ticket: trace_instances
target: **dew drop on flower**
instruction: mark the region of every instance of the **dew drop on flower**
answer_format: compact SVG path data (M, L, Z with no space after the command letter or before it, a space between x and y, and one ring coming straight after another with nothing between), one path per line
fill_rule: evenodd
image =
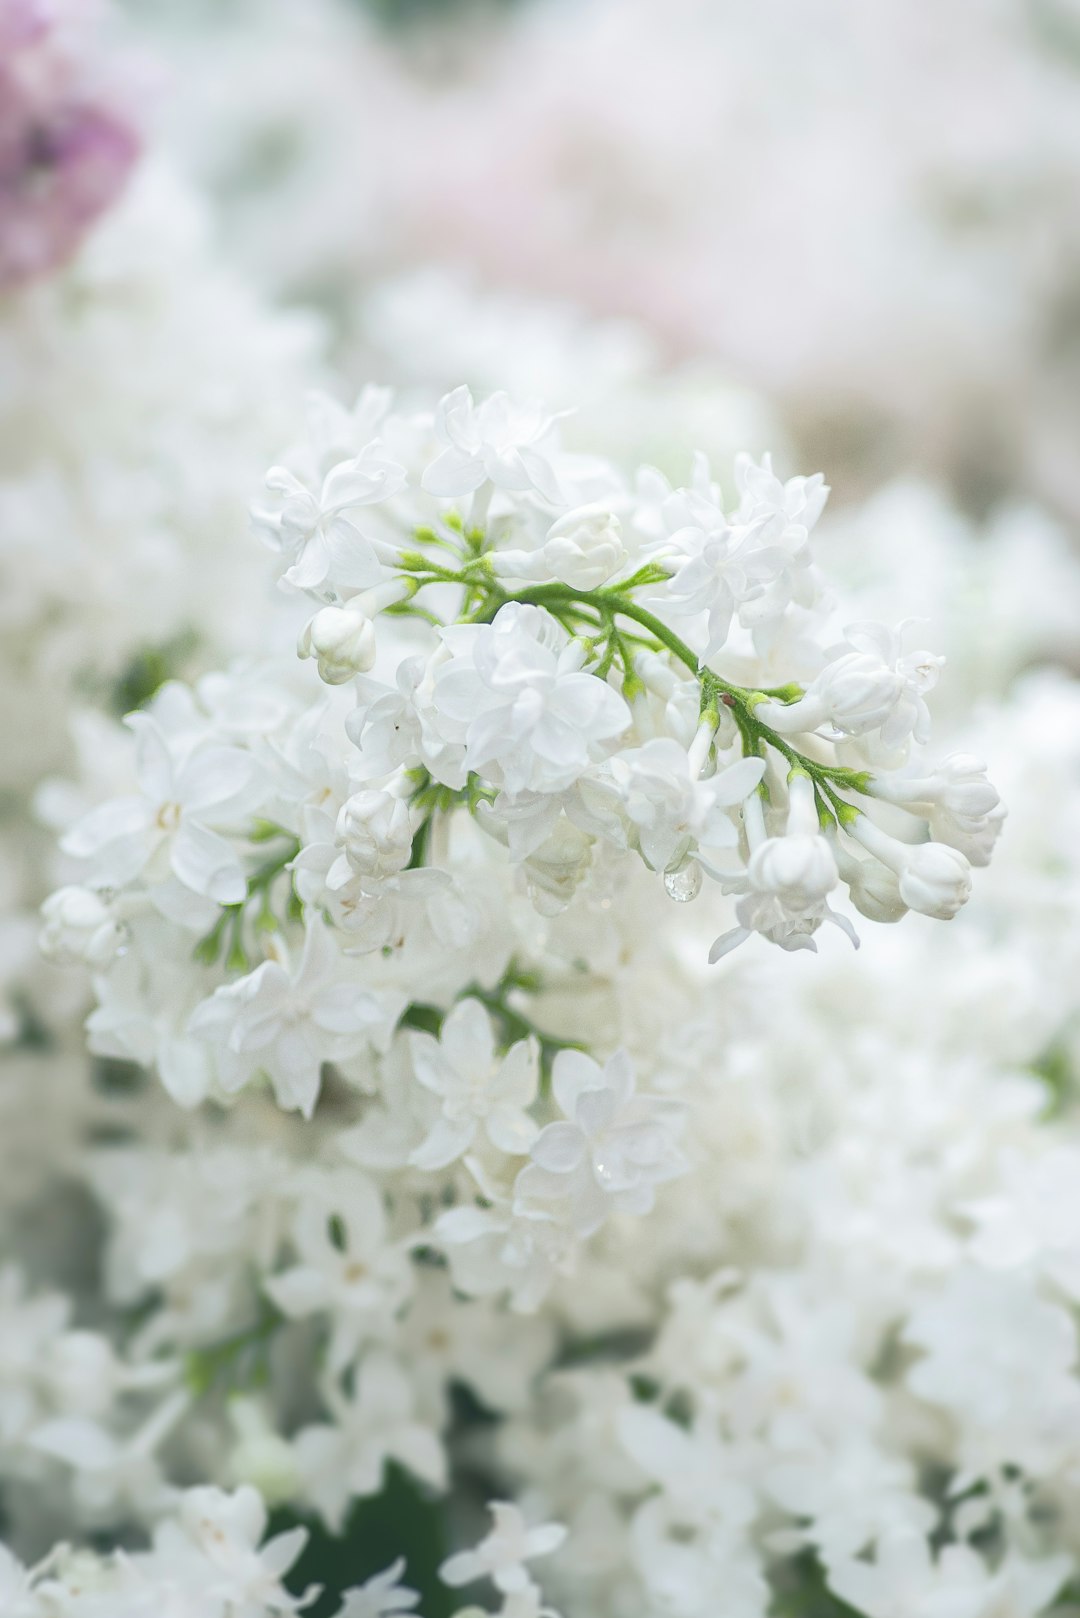
M665 872L664 877L665 888L670 898L679 903L686 903L695 899L701 891L703 880L701 865L694 859L688 859L676 869Z

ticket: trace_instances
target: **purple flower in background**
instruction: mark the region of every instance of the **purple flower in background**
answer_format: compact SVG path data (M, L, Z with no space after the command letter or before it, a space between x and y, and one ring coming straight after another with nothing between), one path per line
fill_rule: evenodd
M117 196L138 153L139 142L125 107L114 97L81 28L73 26L87 17L90 7L76 3L61 14L42 0L0 0L0 288L10 287L53 269L70 257L92 223Z

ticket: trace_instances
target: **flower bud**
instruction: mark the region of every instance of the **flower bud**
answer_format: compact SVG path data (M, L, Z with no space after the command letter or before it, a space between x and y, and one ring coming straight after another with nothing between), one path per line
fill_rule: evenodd
M823 901L839 880L835 859L827 841L822 835L799 834L768 838L751 853L747 875L755 892L776 895L789 910L806 909Z
M952 919L967 901L971 890L970 864L964 854L944 844L929 842L908 848L899 876L899 892L902 899L911 909L935 918L945 920Z
M861 915L874 922L889 924L899 921L908 911L908 906L901 897L896 874L877 859L863 860L852 859L844 874L852 904Z
M298 655L302 658L316 657L320 676L326 683L334 685L345 683L355 675L370 670L375 661L376 647L374 626L366 611L358 605L347 604L341 607L326 607L319 610L307 623L298 641Z
M814 681L807 692L807 699L817 699L827 718L840 729L851 735L859 735L879 728L887 721L904 689L904 679L874 653L852 652L843 655L828 665Z
M72 885L60 888L43 903L41 911L44 924L40 941L42 952L49 959L59 964L85 964L95 968L104 968L114 959L123 940L123 930L99 894L86 887Z
M626 560L627 554L621 538L621 527L617 516L603 508L582 507L561 517L550 527L543 551L544 559L553 577L575 589L595 589L607 582Z
M360 876L382 879L396 874L407 866L411 854L413 831L406 801L379 790L371 789L359 792L346 801L339 813L336 830L350 867Z
M968 819L985 817L1000 805L1000 795L987 778L986 766L980 759L968 754L957 753L950 755L943 760L937 771L940 782L938 800L951 814Z

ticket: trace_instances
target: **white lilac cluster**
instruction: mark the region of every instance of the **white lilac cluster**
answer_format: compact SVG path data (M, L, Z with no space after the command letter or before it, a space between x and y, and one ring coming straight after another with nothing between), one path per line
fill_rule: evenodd
M99 1003L90 1026L99 1052L157 1064L168 1090L185 1105L234 1094L263 1074L283 1107L312 1115L326 1062L363 1087L412 1001L424 952L445 958L427 980L439 1025L457 998L475 1009L442 1037L483 1052L485 996L512 1027L511 990L526 994L537 919L520 921L511 893L548 919L619 880L627 861L642 861L676 901L694 900L706 879L736 898L737 926L713 941L712 960L754 932L786 949L813 949L824 920L854 930L828 900L845 888L857 912L891 922L910 910L949 920L969 897L971 866L987 864L1004 812L978 758L930 753L927 699L943 659L912 647L910 628L856 623L835 637L808 539L828 493L820 477L778 480L768 462L738 461L734 503L726 501L700 455L684 489L645 467L631 484L605 461L561 452L551 416L496 393L479 404L461 387L427 413L394 414L387 393L368 388L353 411L313 396L306 444L267 477L269 499L253 519L282 563L281 583L314 606L297 643L324 683L301 693L292 675L255 667L164 690L131 718L131 791L82 815L62 838L79 878L47 903L47 949L97 968ZM524 1043L507 1074L492 1065L480 1090L453 1062L416 1056L427 1028L418 1022L411 1059L442 1123L420 1148L422 1161L440 1169L468 1154L480 1122L498 1157L533 1154L517 1203L554 1194L554 1146L533 1140L528 1116L540 1083L537 1053ZM652 1115L623 1068L585 1075L581 1058L566 1053L552 1093L573 1128L580 1090L609 1089L616 1111ZM646 1181L670 1167L658 1144Z
M521 1505L548 1488L546 1382L580 1341L667 1331L662 1285L695 1223L674 1180L700 1196L701 1144L727 1129L715 1057L734 1007L707 965L755 933L787 950L815 950L823 921L954 916L991 851L1003 811L979 761L967 752L929 753L927 697L942 661L879 624L837 627L809 548L826 487L741 458L727 500L699 455L682 489L648 467L630 481L604 459L562 450L549 413L458 388L431 410L396 413L386 392L368 388L352 410L313 396L307 441L270 472L254 525L276 555L286 593L305 602L296 660L252 662L161 691L128 719L126 749L93 737L94 754L63 842L67 881L44 905L45 952L93 973L89 1048L116 1078L133 1138L95 1147L81 1173L108 1222L102 1281L116 1333L70 1351L112 1367L87 1405L84 1372L58 1385L34 1336L37 1302L13 1293L7 1336L20 1344L11 1386L34 1385L9 1451L23 1511L102 1529L168 1517L177 1474L254 1487L338 1535L401 1469L429 1492L451 1488L468 1453L452 1391L461 1388L503 1429L489 1479L494 1494L528 1434ZM486 1572L512 1618L541 1613L543 1597L521 1564L562 1537L554 1527L530 1530L505 1502L490 1539L443 1569L452 1587ZM643 1361L618 1351L585 1401L600 1422L616 1388L665 1444L654 1351ZM691 1614L690 1522L670 1520L686 1554L664 1573L667 1538L626 1562L655 1610ZM637 1452L609 1438L602 1454L623 1480L597 1508L625 1547L624 1509L642 1497ZM743 1189L725 1177L723 1195L750 1197L762 1173L751 1152ZM706 1553L750 1566L746 1534ZM633 1280L625 1243L653 1229ZM756 1509L735 1491L731 1529L752 1523ZM535 1515L581 1519L573 1494ZM741 1020L746 1045L758 1036L753 990ZM585 1442L593 1417L579 1413L569 1442ZM561 1560L573 1610L573 1546ZM764 1563L746 1587L765 1600ZM766 955L745 955L750 986Z

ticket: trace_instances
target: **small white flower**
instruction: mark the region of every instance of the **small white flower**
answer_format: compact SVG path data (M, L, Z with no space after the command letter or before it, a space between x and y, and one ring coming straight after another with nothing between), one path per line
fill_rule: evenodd
M356 875L378 882L402 872L408 864L412 850L413 832L408 805L405 800L380 790L368 789L355 794L346 801L337 816L336 835L342 844L348 865Z
M391 1618L392 1614L411 1613L420 1599L419 1593L400 1582L406 1570L405 1557L399 1557L387 1568L370 1578L361 1586L348 1589L343 1593L343 1603L334 1618Z
M260 1069L268 1074L280 1106L311 1116L318 1096L322 1062L349 1057L369 1044L384 1047L405 1001L403 995L374 993L343 977L343 960L329 930L319 918L309 921L301 960L292 971L282 960L270 959L238 981L224 985L193 1011L188 1027L194 1035L221 1048L219 1080L225 1091L237 1091Z
M582 1238L597 1232L613 1211L645 1214L653 1207L656 1186L683 1173L686 1163L675 1141L683 1121L682 1107L674 1100L648 1095L636 1095L633 1069L626 1052L618 1052L603 1068L582 1053L562 1050L554 1060L552 1088L564 1120L546 1125L531 1149L532 1162L519 1173L515 1186L515 1208L525 1210L534 1204L553 1205Z
M364 609L362 596L340 607L334 606L323 607L308 621L298 641L298 655L303 659L316 657L320 677L329 685L343 684L356 675L367 671L374 665L376 654L375 626Z
M630 725L630 712L623 698L605 681L582 670L586 652L549 614L534 606L509 603L501 608L490 625L443 630L443 639L454 656L436 672L433 699L436 710L450 726L448 739L464 742L467 768L488 775L513 794L528 790L555 792L567 789L590 765L605 755L609 744Z
M926 816L932 838L959 850L974 866L988 865L1007 813L996 788L988 781L985 763L970 755L958 753L947 756L930 773L889 774L875 779L872 788L874 795Z
M897 875L899 898L911 909L941 920L951 920L968 900L971 890L971 867L964 853L945 844L932 842L911 845L903 843L887 834L863 813L848 828L852 836Z
M834 852L819 826L813 782L804 774L795 772L789 779L789 805L784 836L766 837L760 798L749 797L743 811L751 853L744 877L725 882L725 890L742 894L735 908L739 926L718 938L710 951L710 962L715 962L756 932L785 949L817 951L814 934L826 919L839 925L858 947L858 940L847 921L829 908L827 898L840 879Z
M566 1527L555 1522L528 1528L519 1508L508 1502L491 1502L488 1506L494 1520L493 1530L471 1551L458 1552L443 1562L439 1570L441 1580L452 1587L459 1587L484 1578L489 1579L502 1594L509 1595L525 1590L532 1582L524 1566L528 1561L551 1554L562 1545L566 1537Z
M841 1559L827 1569L827 1583L834 1594L868 1618L913 1618L917 1615L948 1614L948 1618L983 1618L990 1589L990 1574L980 1555L967 1545L946 1545L935 1563L925 1534L909 1526L896 1526L883 1533L877 1543L874 1561Z
M463 385L441 399L435 414L435 433L445 447L424 472L421 487L439 498L457 498L476 491L487 481L499 488L515 491L534 490L552 504L562 504L562 496L546 442L555 418L536 407L519 407L504 393L494 393L477 407L468 388Z
M54 891L42 906L43 927L40 940L42 951L48 958L61 964L83 963L98 969L105 967L115 958L123 941L124 932L104 900L91 889L78 886L67 886Z
M140 795L111 800L86 814L61 840L65 852L90 861L92 881L101 886L123 886L152 865L148 875L162 877L170 870L182 885L221 904L239 903L247 894L247 883L242 861L234 846L214 828L241 816L251 805L257 775L251 754L237 747L204 745L177 757L158 721L139 711L125 721L136 737L135 759Z
M481 1131L497 1151L515 1156L527 1154L536 1137L537 1127L527 1110L536 1097L539 1079L538 1050L535 1039L520 1040L501 1058L497 1058L490 1019L480 1003L472 998L459 1002L445 1020L439 1038L416 1031L409 1036L414 1075L424 1087L440 1098L441 1114L422 1143L412 1152L409 1162L427 1171L443 1168L464 1155Z
M408 1296L411 1282L410 1265L400 1245L389 1242L383 1196L366 1177L353 1171L329 1180L325 1175L303 1196L290 1231L298 1262L264 1281L264 1290L281 1311L294 1320L325 1311L332 1323L326 1365L335 1375L354 1359L365 1333L378 1334Z
M303 1493L317 1509L332 1533L341 1532L350 1498L376 1494L382 1486L386 1462L397 1461L424 1482L441 1489L446 1483L446 1460L442 1444L433 1429L417 1417L413 1388L404 1372L387 1351L371 1349L355 1374L352 1393L346 1396L334 1382L327 1385L324 1396L331 1420L302 1428L293 1443L301 1473Z
M742 499L738 513L729 519L722 509L719 489L710 480L707 462L697 455L691 487L677 491L663 503L662 514L667 539L660 553L676 570L659 604L682 614L707 614L706 658L715 654L727 642L734 613L747 629L779 617L794 599L806 605L813 598L806 546L809 532L821 510L828 492L821 479L794 478L785 486L774 477L768 456L759 468L745 455L736 464Z
M298 590L318 590L331 582L334 587L360 589L376 584L383 575L383 562L390 559L345 514L389 499L405 486L406 469L386 457L376 440L352 458L337 463L311 488L285 467L274 467L267 476L267 488L276 497L278 509L272 513L255 512L255 523L269 543L290 562L282 580Z
M784 735L814 730L826 723L855 738L878 733L883 749L895 753L913 736L916 742L925 743L929 738L930 718L924 695L936 685L944 659L923 649L904 655L902 648L903 625L896 631L878 623L852 625L846 632L849 649L836 655L808 686L802 698L787 706L772 700L759 704L756 712L763 721Z
M606 583L623 565L627 557L618 516L603 504L578 507L566 513L552 524L542 545L534 551L507 550L492 552L491 563L496 575L520 579L557 580L579 590L593 590Z
M210 1576L205 1583L223 1603L240 1611L256 1608L269 1613L294 1613L313 1598L292 1596L281 1582L300 1554L309 1536L303 1527L288 1530L261 1545L267 1522L266 1508L255 1489L243 1485L232 1494L211 1486L188 1489L181 1498L176 1524L165 1522L155 1535L155 1556L164 1564L175 1558L181 1568L185 1559L179 1541L181 1533L209 1564Z
M737 828L728 811L744 801L760 782L765 766L762 759L743 759L700 780L688 752L670 737L656 737L635 749L625 749L613 756L608 767L626 811L635 828L641 853L652 869L663 872L680 862L695 847L719 849L735 846L738 840Z

